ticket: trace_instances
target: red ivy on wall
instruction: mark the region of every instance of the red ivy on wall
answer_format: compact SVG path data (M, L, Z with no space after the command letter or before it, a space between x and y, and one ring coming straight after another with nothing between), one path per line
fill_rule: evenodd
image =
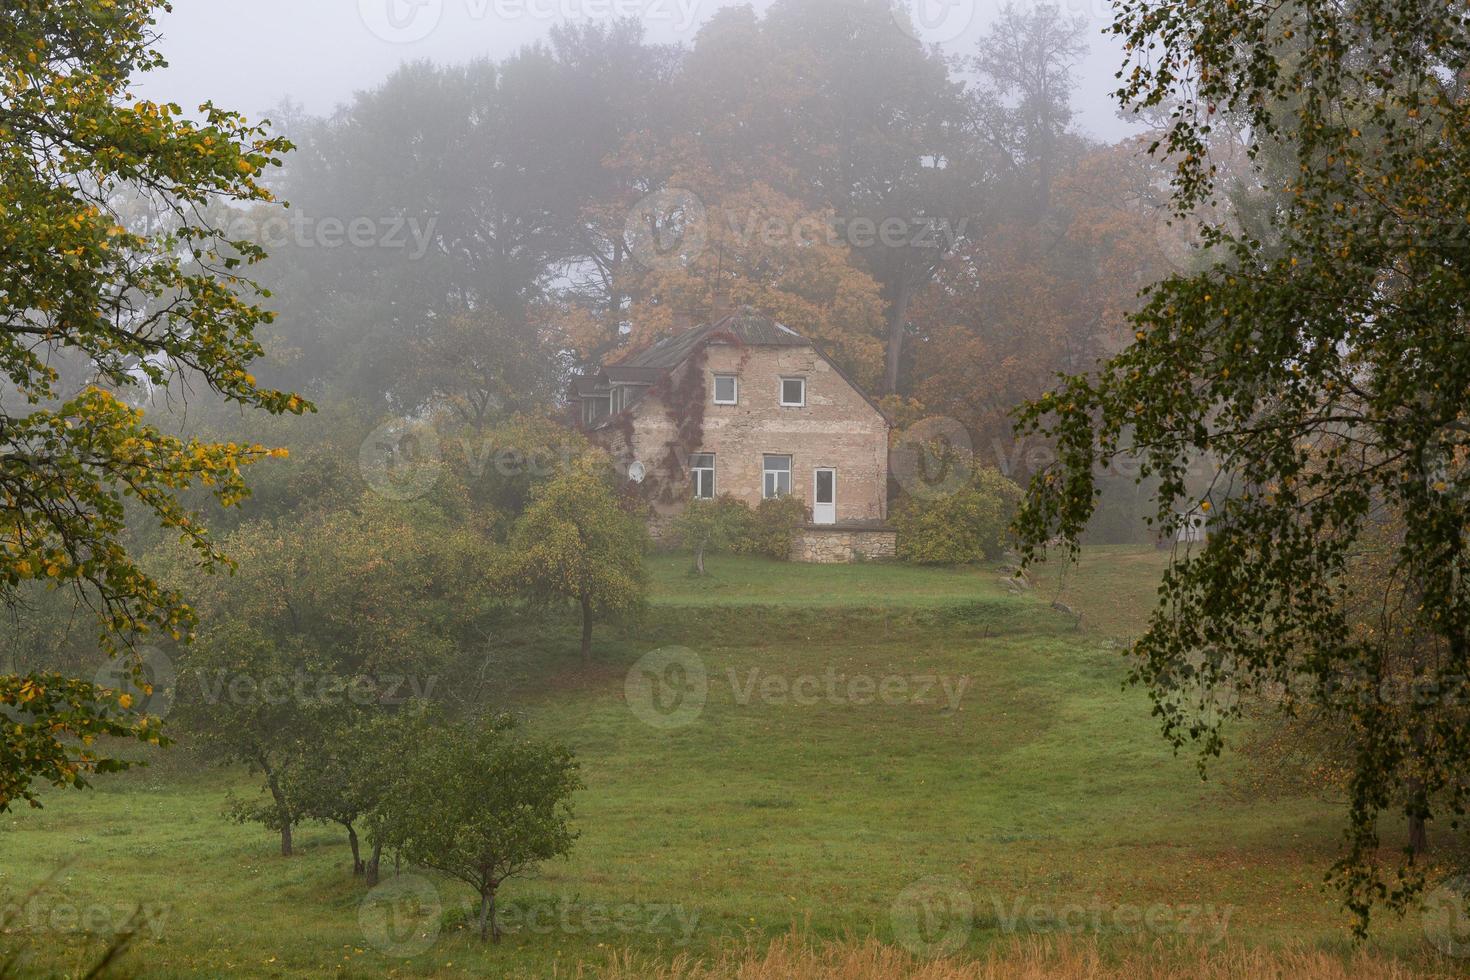
M742 349L741 368L748 361L749 353L739 337L726 331L720 331L705 338L682 364L663 376L652 387L650 394L658 397L664 406L664 412L673 429L674 435L654 468L647 475L638 491L645 500L669 504L676 503L690 492L689 457L703 447L705 413L708 402L707 374L708 344L716 341L730 344ZM635 448L635 436L632 409L624 409L610 420L610 428L619 435L630 452Z

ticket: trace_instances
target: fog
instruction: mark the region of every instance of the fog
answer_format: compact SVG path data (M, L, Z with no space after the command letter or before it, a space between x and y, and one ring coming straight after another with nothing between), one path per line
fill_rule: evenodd
M1462 4L1327 0L524 0L4 0L0 45L0 976L715 978L1412 976L1470 962L1470 725L1470 22Z
M319 116L349 101L354 92L374 86L403 61L427 58L450 63L483 57L499 59L541 39L553 23L606 22L620 16L635 16L646 25L650 42L689 43L715 10L733 4L707 0L181 0L160 20L161 48L170 66L150 76L138 90L149 98L173 100L190 109L206 99L256 114L289 98ZM1064 0L1062 13L1086 19L1090 51L1074 70L1078 84L1072 98L1077 128L1093 138L1112 141L1133 130L1120 116L1112 96L1123 49L1105 30L1113 17L1105 0ZM911 18L925 42L938 44L947 55L970 55L1002 5L995 0L923 0ZM770 0L750 5L763 12Z

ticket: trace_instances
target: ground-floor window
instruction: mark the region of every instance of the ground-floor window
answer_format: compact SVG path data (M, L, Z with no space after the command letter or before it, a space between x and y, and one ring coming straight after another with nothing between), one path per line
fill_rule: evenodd
M715 485L714 454L692 454L690 458L690 466L692 479L693 495L695 499L713 499L715 495Z
M764 477L763 490L763 497L767 499L788 495L791 491L791 456L766 454L763 458L763 473Z

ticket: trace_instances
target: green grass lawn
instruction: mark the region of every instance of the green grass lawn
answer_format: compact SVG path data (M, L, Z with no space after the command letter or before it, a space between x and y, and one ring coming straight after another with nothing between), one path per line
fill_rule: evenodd
M1112 638L1137 634L1164 560L1150 550L1093 551L1066 579L1044 570L1034 591L1010 596L993 569L937 570L873 564L821 567L716 557L705 580L689 577L686 557L654 558L655 602L641 626L600 636L597 663L580 663L571 627L532 650L506 639L485 658L489 700L524 713L530 728L562 738L577 750L587 786L576 802L580 837L572 856L504 889L514 927L499 947L481 947L462 926L467 889L427 875L444 908L439 937L413 957L385 956L361 923L365 888L348 875L346 841L331 827L303 827L300 857L281 859L271 834L221 817L227 794L257 791L242 773L194 770L177 749L155 769L102 780L94 793L49 793L47 809L0 816L0 896L10 903L66 863L29 911L31 931L3 936L36 972L70 973L93 961L104 940L71 934L42 913L88 912L106 926L142 902L153 916L124 960L125 969L154 976L546 975L629 948L646 955L703 954L735 940L783 934L796 924L815 936L894 936L894 907L909 886L932 875L965 892L974 907L973 951L1007 937L1006 922L1033 915L1066 906L1103 909L1103 943L1137 941L1115 910L1163 908L1225 924L1228 942L1344 946L1346 919L1319 881L1337 850L1338 812L1316 799L1260 799L1240 790L1229 759L1201 783L1190 758L1173 756L1156 735L1144 694L1121 687L1125 670ZM635 661L669 645L708 681L703 705L685 689L686 725L648 724L669 717L624 684ZM1423 955L1419 920L1384 921L1375 941L1403 955ZM1057 597L1082 612L1081 626L1048 606Z

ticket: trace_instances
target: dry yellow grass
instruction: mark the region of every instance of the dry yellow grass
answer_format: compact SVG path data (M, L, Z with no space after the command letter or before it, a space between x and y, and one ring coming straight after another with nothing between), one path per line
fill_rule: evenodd
M793 934L762 948L735 949L709 962L683 957L662 965L623 954L602 965L580 967L574 976L607 980L929 980L1193 980L1273 980L1409 980L1413 978L1464 976L1455 964L1438 969L1410 965L1362 952L1347 958L1316 950L1275 951L1256 948L1173 948L1162 946L1112 951L1105 955L1095 944L1067 939L1019 940L977 959L923 959L875 940L812 944Z

